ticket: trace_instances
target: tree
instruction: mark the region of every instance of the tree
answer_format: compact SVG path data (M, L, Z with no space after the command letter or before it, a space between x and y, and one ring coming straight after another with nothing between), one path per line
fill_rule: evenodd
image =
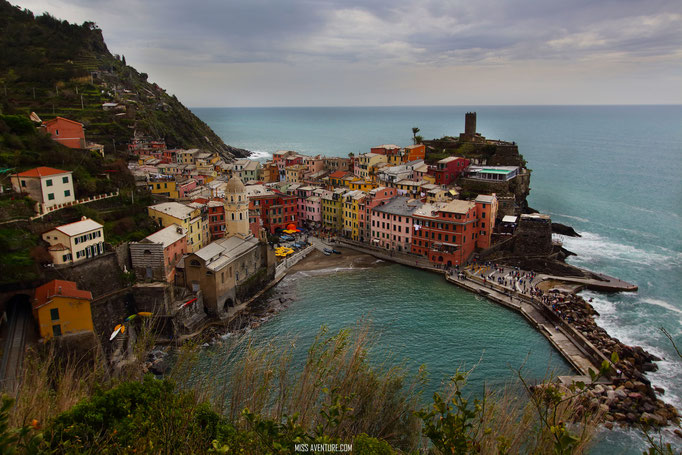
M421 132L420 131L420 128L416 127L413 127L412 130L413 136L413 140L415 145L418 144L417 139L418 138L417 133ZM418 137L421 138L421 136Z
M126 60L124 54L122 57L122 61L123 65L126 65Z

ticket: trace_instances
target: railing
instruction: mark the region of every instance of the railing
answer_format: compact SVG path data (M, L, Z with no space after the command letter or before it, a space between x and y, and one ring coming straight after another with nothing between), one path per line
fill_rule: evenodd
M37 203L37 210L39 214L35 216L30 218L30 220L34 220L42 217L55 211L65 208L96 201L109 198L119 196L119 189L118 191L93 196L61 204L57 204L52 206L46 206L43 204Z

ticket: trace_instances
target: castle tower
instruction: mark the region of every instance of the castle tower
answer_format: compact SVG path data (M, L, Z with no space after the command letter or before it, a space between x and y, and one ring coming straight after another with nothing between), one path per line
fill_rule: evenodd
M476 112L469 112L465 114L465 129L464 133L466 137L471 138L475 137L476 133Z
M239 177L235 175L227 182L225 193L225 199L226 237L235 235L243 238L250 236L248 209L249 202L246 194L246 190L244 185Z
M459 140L461 142L470 142L485 143L485 138L476 132L476 112L467 112L465 115L465 129L464 133L460 133Z

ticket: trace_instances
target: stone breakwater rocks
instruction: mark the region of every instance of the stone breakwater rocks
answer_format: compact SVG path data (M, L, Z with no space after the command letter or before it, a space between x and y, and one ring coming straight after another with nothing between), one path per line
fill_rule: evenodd
M679 423L678 411L672 406L657 398L656 393L663 394L664 390L660 388L654 388L644 374L648 371L656 371L658 367L654 362L662 360L638 346L629 346L612 337L602 328L597 325L594 319L598 314L590 304L577 294L560 294L545 296L545 304L554 311L561 314L562 318L575 328L609 359L613 351L619 355L619 362L614 366L622 374L611 378L612 383L608 385L596 385L585 394L592 409L601 411L608 427L612 426L613 422L625 425L633 425L645 422L654 426L663 426L674 423Z

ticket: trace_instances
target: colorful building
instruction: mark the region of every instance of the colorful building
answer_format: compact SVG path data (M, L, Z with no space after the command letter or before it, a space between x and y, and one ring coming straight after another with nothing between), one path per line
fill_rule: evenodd
M307 169L305 165L301 164L294 164L285 168L286 178L287 183L301 183L304 181L304 177Z
M435 183L439 185L449 185L461 175L466 170L470 163L470 160L462 157L447 157L440 160L434 165L430 166L429 174L434 175Z
M42 238L50 245L48 249L55 265L71 264L79 261L97 256L104 253L104 243L103 226L91 219L84 217L79 221L59 226L42 234Z
M67 171L46 167L39 167L16 174L12 174L10 178L14 192L26 195L38 203L38 212L43 213L49 208L66 204L73 203L75 200L72 171Z
M425 144L417 144L415 145L410 145L405 147L403 157L403 162L409 162L419 160L425 160Z
M53 140L69 148L82 149L86 148L83 124L78 122L61 117L57 117L42 124L46 132L50 134Z
M178 191L177 191L175 178L171 176L166 177L160 177L150 178L149 183L150 190L152 194L166 196L173 199L178 199Z
M129 245L132 267L138 279L165 281L170 283L174 282L176 266L184 254L188 253L186 232L178 225L174 224L160 230L138 242L133 242Z
M321 194L321 199L322 221L324 227L335 232L341 232L343 229L343 196L347 190L342 188L337 188L330 191L326 191Z
M200 208L192 207L176 202L167 202L148 207L148 213L150 217L159 222L160 225L166 227L176 224L184 229L187 236L187 246L189 252L193 252L203 247L209 240L202 234L205 230L201 210Z
M446 203L425 204L413 213L414 223L412 241L412 253L423 256L437 266L444 267L450 267L464 263L468 260L475 249L479 230L476 205L473 201L454 200Z
M389 200L397 195L397 191L395 188L383 187L378 187L369 191L364 199L361 200L359 211L359 223L358 227L360 240L368 242L371 237L371 221L372 209L375 207L385 203Z
M78 290L75 282L60 280L53 280L37 288L33 305L33 313L38 325L41 338L45 339L84 332L94 332L90 304L92 300L92 294L88 291Z
M360 209L361 201L366 197L366 193L357 190L347 192L343 195L342 200L343 232L344 236L353 240L360 241L359 221L360 217L359 213Z
M380 163L387 163L388 161L387 157L388 156L374 153L368 153L364 154L360 154L357 158L357 162L353 173L358 177L364 180L372 180L375 173L374 168Z
M376 206L372 210L371 223L371 240L372 244L390 250L401 252L411 252L412 244L413 215L416 210L420 209L423 205L422 201L403 196L397 196L392 198L384 204Z
M475 200L479 229L476 247L482 249L489 248L492 243L492 234L495 226L498 210L498 201L496 195L492 194L493 195L479 195Z

